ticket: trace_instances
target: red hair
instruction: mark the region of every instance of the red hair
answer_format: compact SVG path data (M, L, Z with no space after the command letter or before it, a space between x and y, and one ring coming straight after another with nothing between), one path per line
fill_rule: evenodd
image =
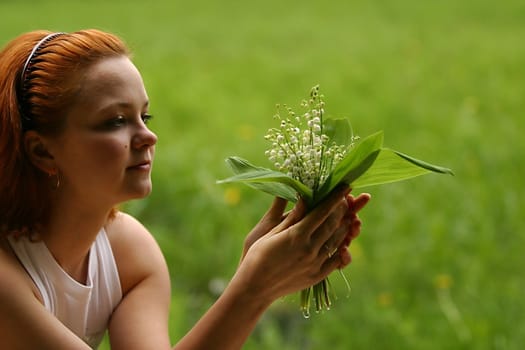
M49 213L50 191L45 174L31 163L24 149L24 134L26 127L22 128L22 114L31 121L29 128L45 135L57 135L61 131L67 110L74 101L79 88L75 83L79 78L81 73L91 65L105 58L124 55L129 57L130 53L123 41L113 34L91 29L57 36L41 45L39 50L35 53L30 68L26 70L24 81L21 81L22 70L27 59L35 45L50 32L46 31L35 31L23 34L8 43L0 53L0 234L16 233L21 234L36 233L40 225L44 224Z

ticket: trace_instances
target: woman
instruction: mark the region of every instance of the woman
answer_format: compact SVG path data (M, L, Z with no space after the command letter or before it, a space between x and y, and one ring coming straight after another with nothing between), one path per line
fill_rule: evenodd
M87 30L71 33L29 32L11 41L0 54L0 162L2 166L0 188L0 335L3 347L11 349L85 349L97 347L107 328L113 349L171 349L167 328L170 293L168 269L158 246L147 229L131 216L115 209L119 203L147 196L152 188L150 175L157 136L147 128L149 101L140 74L129 58L128 48L114 35L96 30ZM212 307L175 347L183 349L240 349L258 320L274 300L320 281L336 269L345 267L351 262L347 247L360 231L360 222L356 214L369 200L368 194L353 198L347 188L341 187L316 209L306 214L303 203L299 202L289 214L283 214L287 203L277 197L268 211L246 238L240 264L228 286Z

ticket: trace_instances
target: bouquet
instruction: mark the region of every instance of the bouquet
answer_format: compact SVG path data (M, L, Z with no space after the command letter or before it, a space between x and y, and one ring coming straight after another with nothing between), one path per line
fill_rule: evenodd
M275 117L279 123L278 127L270 129L264 138L270 143L270 147L265 153L274 169L256 166L239 157L229 157L226 161L234 175L217 183L243 183L253 188L295 203L299 195L304 199L309 209L313 208L321 201L338 185L342 183L348 184L353 189L398 181L429 173L453 174L450 169L428 163L383 146L383 132L380 131L364 138L355 135L347 118L326 118L324 97L317 85L312 88L308 98L300 102L301 112L297 113L286 105L278 105ZM309 317L312 298L317 312L331 308L330 285L328 278L319 283L301 291L301 309L305 317Z

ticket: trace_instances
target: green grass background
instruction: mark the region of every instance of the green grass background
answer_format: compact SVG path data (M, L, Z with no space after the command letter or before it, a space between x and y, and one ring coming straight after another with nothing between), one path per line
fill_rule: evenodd
M350 118L356 133L362 136L383 129L386 145L419 158L452 168L457 176L430 175L405 182L368 189L374 198L361 215L364 223L361 237L353 245L354 263L345 270L353 289L348 299L341 279L336 274L331 278L339 297L331 311L302 319L295 295L275 303L262 319L244 349L519 349L525 342L524 254L525 234L523 229L525 92L525 2L517 0L487 1L464 0L284 1L280 0L250 1L223 0L163 1L18 1L0 0L0 44L25 31L44 28L63 32L94 27L120 34L134 50L134 61L142 72L152 103L152 127L159 135L154 175L154 191L149 198L127 204L125 208L141 219L158 239L169 264L174 288L169 330L175 343L211 304L235 270L244 237L272 201L269 196L240 186L217 186L214 180L231 175L222 160L233 154L267 165L263 155L267 145L261 136L273 125L272 115L277 102L296 106L313 85L319 83L326 98L327 113Z

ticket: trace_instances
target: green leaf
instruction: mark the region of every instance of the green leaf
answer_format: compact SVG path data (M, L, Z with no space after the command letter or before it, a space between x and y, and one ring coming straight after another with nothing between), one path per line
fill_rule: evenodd
M451 169L431 164L421 160L415 158L400 152L394 150L390 150L396 153L399 157L403 158L409 162L410 162L418 166L426 169L432 172L435 172L445 174L454 175L453 171Z
M323 133L329 137L330 142L334 142L339 145L344 145L348 146L351 144L353 136L353 131L350 123L348 119L344 118L328 118L323 121Z
M229 183L243 183L251 187L262 191L288 200L292 202L297 202L297 193L303 197L309 202L312 197L312 192L307 186L287 175L281 172L276 171L252 165L247 161L238 157L229 157L226 161L236 175L216 182L220 184Z
M250 163L246 160L239 157L231 156L226 159L226 162L231 169L234 173L235 174L240 174L253 171L262 170L266 171L270 169L268 169L263 167L256 166Z
M383 141L383 132L380 131L365 138L358 143L338 164L322 186L314 195L314 204L319 202L327 195L338 185L342 183L351 184L370 168L376 159L381 149Z
M271 182L261 183L253 182L255 183L245 182L246 185L255 189L269 194L273 196L279 197L287 200L293 203L297 202L297 192L292 188L284 184L277 182Z
M361 176L352 183L352 188L359 188L404 180L433 172L454 175L450 169L434 165L417 159L397 151L386 148L382 148L377 158L371 167Z

